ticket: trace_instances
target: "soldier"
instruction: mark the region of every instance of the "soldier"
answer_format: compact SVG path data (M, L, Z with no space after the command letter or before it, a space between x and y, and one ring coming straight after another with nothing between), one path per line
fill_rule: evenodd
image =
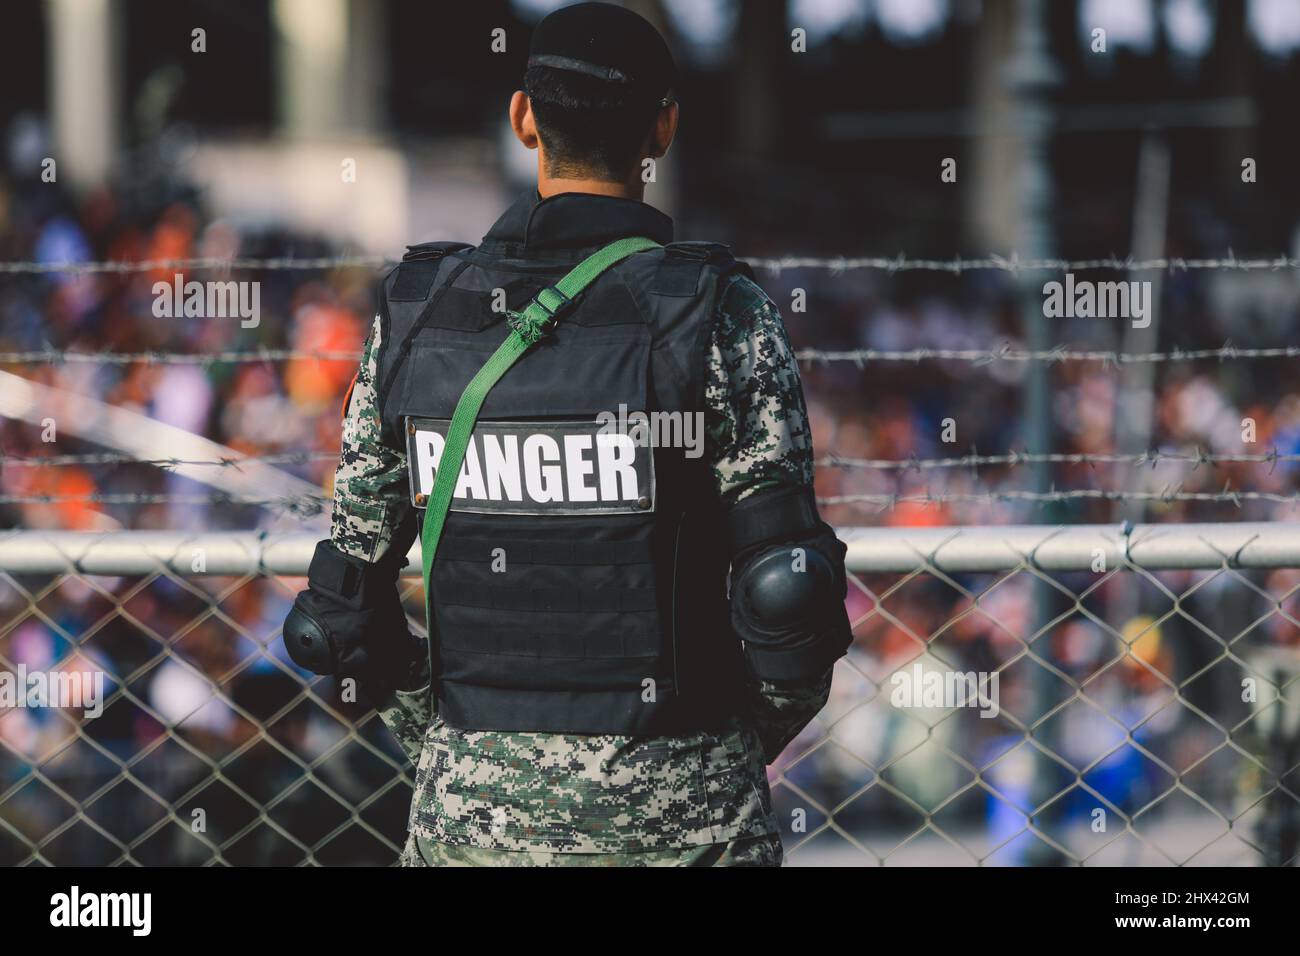
M826 703L833 665L852 640L845 610L844 546L818 515L812 493L813 452L798 370L777 309L724 246L672 240L672 220L643 202L642 160L665 154L678 124L673 61L663 38L643 18L613 5L585 2L549 14L535 29L523 86L510 102L510 123L522 144L538 151L538 185L506 211L476 248L452 241L415 245L382 284L378 313L347 405L330 538L318 544L304 590L284 626L293 659L315 672L355 676L417 769L404 865L779 865L783 853L764 768ZM397 596L396 579L416 535L421 533L430 639L412 637ZM702 423L703 446L684 440L693 420Z

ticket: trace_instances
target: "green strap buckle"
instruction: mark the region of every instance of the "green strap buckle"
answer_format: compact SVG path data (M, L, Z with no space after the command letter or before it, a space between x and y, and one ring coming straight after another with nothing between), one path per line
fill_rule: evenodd
M553 285L542 289L535 297L535 303L540 309L544 310L553 322L558 315L570 306L573 300Z
M571 306L574 299L552 286L542 289L522 311L511 311L507 313L507 321L511 329L518 333L527 345L534 345L553 330L561 314Z

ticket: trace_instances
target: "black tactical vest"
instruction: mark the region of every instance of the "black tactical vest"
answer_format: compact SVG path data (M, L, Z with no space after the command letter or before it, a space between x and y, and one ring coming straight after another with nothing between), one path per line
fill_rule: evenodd
M487 396L447 520L432 575L434 685L440 713L451 727L474 730L661 735L720 729L739 709L742 667L739 642L729 626L726 596L728 557L722 510L701 448L708 332L726 273L746 268L715 244L676 243L628 258L597 279L562 316L556 328L517 362ZM516 311L573 267L576 258L510 257L451 242L414 246L383 284L378 382L384 441L410 457L414 503L422 506L445 429L463 389L509 332L502 305ZM696 448L654 446L654 439L694 437Z

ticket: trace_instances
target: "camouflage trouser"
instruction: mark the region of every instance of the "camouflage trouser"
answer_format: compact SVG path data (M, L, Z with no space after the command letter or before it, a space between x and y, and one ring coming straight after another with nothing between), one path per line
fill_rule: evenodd
M495 866L569 867L592 866L625 867L650 866L781 866L783 851L779 837L774 835L739 839L724 843L663 850L622 853L578 853L500 850L450 844L431 840L411 834L398 863L403 866Z

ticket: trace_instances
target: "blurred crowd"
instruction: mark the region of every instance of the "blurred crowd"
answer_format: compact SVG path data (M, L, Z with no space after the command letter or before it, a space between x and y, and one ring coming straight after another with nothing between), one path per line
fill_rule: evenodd
M1238 690L1249 648L1297 644L1296 572L1264 574L1059 575L1044 597L1035 577L864 576L850 590L857 642L838 674L831 705L776 765L845 829L883 853L926 818L981 837L982 850L1021 863L1032 850L1013 837L1041 779L1021 732L1083 683L1087 698L1050 714L1036 732L1060 758L1051 792L1070 792L1038 826L1076 834L1098 799L1131 814L1185 785L1231 818L1260 788L1259 773L1224 735L1253 716ZM198 862L211 855L204 839L228 845L227 860L291 862L319 843L318 860L381 862L403 829L406 796L397 752L367 708L298 698L305 677L284 658L277 631L299 582L273 579L0 576L0 663L32 669L104 668L118 697L102 718L82 724L66 713L12 708L0 715L0 863L26 859L30 841L57 862L105 862L124 851L145 862ZM121 272L58 270L5 275L0 283L0 352L147 352L195 355L262 349L359 352L371 315L375 274L365 269L192 273L185 277L260 281L261 320L247 329L236 319L155 318L152 287L175 269ZM338 451L340 404L356 363L299 358L287 361L172 363L5 362L0 370L93 403L131 409L248 455ZM845 459L928 459L1025 451L1024 362L810 363L803 369L817 453ZM0 180L0 260L39 263L330 255L326 240L212 218L193 190L103 188L75 203L50 184ZM783 310L796 349L1023 348L1020 290L1001 272L915 278L802 269L759 278ZM106 451L94 430L57 420L54 442L40 413L0 420L0 528L99 530L284 528L285 515L231 503L103 502L96 495L204 495L204 484L146 464L36 464L27 459ZM1300 453L1300 395L1289 360L1172 362L1155 366L1150 448L1169 452ZM1294 275L1235 275L1181 273L1166 277L1161 347L1285 346L1296 316ZM1056 489L1296 492L1296 467L1287 463L1166 463L1054 465ZM1111 454L1121 417L1140 413L1118 370L1093 361L1050 366L1054 452ZM1110 500L1081 500L1048 507L1012 502L837 504L823 510L834 525L1108 522L1133 514ZM827 463L818 470L820 496L980 494L1033 488L1024 465L892 470ZM888 675L927 652L927 665L1002 672L1002 716L897 711L888 705ZM1148 521L1296 520L1291 504L1154 502L1139 514ZM1052 344L1117 349L1124 329L1116 320L1060 320ZM333 466L327 458L282 466L328 495ZM1025 655L1036 605L1061 617ZM779 783L776 798L785 810L805 799ZM795 287L807 290L808 312L788 308Z
M1295 853L1295 807L1278 793L1268 768L1295 764L1296 741L1263 745L1268 719L1240 691L1276 652L1290 662L1279 682L1293 680L1300 653L1300 573L1170 572L1119 575L1111 573L1001 576L859 575L849 594L858 637L821 719L787 750L780 766L799 789L776 789L788 811L807 802L797 792L813 792L872 853L932 862L983 855L998 863L1042 862L1045 843L1024 831L1032 808L1059 794L1031 823L1071 852L1118 865L1199 857L1222 863L1259 861L1229 836L1227 821L1258 810ZM962 498L1036 489L1027 465L885 468L855 466L851 460L921 461L1030 452L1024 386L1029 365L1005 360L807 363L803 370L819 457L819 496L899 496L900 501L830 504L822 512L835 525L948 525L1298 520L1293 501L1116 500L1102 496L1049 503ZM1293 456L1300 452L1300 395L1291 358L1157 362L1147 387L1130 365L1064 361L1048 366L1053 453L1083 456L1156 453L1138 462L1068 461L1050 466L1050 489L1144 493L1252 491L1288 497L1300 490L1293 461L1196 462L1198 455ZM891 351L1024 349L1024 290L1002 272L915 278L850 273L832 278L800 272L766 283L780 303L802 286L816 307L785 315L795 347ZM1157 349L1282 348L1293 346L1300 291L1295 273L1180 272L1166 275ZM1000 673L1002 713L986 720L972 710L901 710L889 704L890 676L919 659L929 669ZM1050 347L1123 352L1123 319L1049 319ZM1148 844L1095 829L1097 807L1138 817L1140 832L1173 825L1165 856ZM970 849L968 856L939 841L934 857L908 844L927 816ZM1144 441L1122 443L1126 415L1151 424ZM1055 757L1043 759L1023 738L1026 725ZM1256 740L1258 763L1236 749L1243 738ZM1083 697L1058 709L1078 684Z
M395 748L367 707L295 702L305 678L285 657L277 633L299 582L266 578L133 578L0 576L0 661L8 669L108 672L107 694L121 694L100 719L81 722L74 712L27 708L0 710L0 861L25 858L25 841L48 840L41 853L60 862L102 862L136 841L133 857L151 862L199 862L212 855L198 834L231 846L226 859L243 862L293 862L348 815L347 804L361 804L398 778ZM58 412L36 406L25 418L0 418L0 527L67 530L321 528L321 520L224 501L217 489L150 464L36 463L33 458L113 452L113 440L96 429L95 403L129 410L220 443L220 458L338 450L341 400L357 362L307 359L245 363L84 363L2 362L0 370L54 390ZM373 272L361 269L330 271L185 271L185 279L260 282L260 312L256 325L233 318L156 318L154 282L172 283L177 269L161 267L117 273L65 270L7 275L0 285L0 353L81 352L205 354L266 348L313 353L359 353L373 314ZM322 255L333 250L323 240L214 219L189 189L103 188L75 204L53 184L0 180L0 259L49 266L79 262ZM373 804L377 830L351 827L321 852L339 862L379 862L390 857L375 833L398 839L405 816L398 792ZM328 495L334 467L328 455L279 465ZM166 459L175 453L163 442L150 455ZM310 783L302 761L321 760ZM190 807L203 809L203 830L190 816Z
M1155 363L1149 391L1127 377L1141 362L1059 361L1048 365L1052 445L1048 452L1080 456L1155 453L1139 462L1069 461L1051 465L1051 488L1058 491L1136 492L1159 496L1237 490L1293 496L1298 492L1296 462L1196 462L1197 455L1245 456L1296 455L1300 450L1300 391L1295 384L1293 358L1213 358ZM1010 455L1043 450L1029 445L1024 384L1031 363L1006 359L873 361L868 370L851 362L805 364L803 371L819 456L900 461ZM797 348L890 350L1025 350L1022 290L1004 273L971 274L959 280L937 274L899 296L900 279L876 274L782 275L767 285L779 301L791 288L816 283L817 308L802 314L786 311L786 322ZM833 524L993 524L1048 521L1097 522L1132 516L1131 504L1099 497L1056 502L966 501L961 497L1034 490L1031 468L1025 464L880 469L828 463L818 475L819 495L954 496L952 502L834 505L827 509ZM1205 271L1169 274L1159 318L1159 351L1230 348L1291 348L1300 305L1300 283L1293 272L1230 273ZM1298 520L1297 502L1156 500L1138 505L1138 516L1147 521ZM1050 348L1123 352L1124 319L1047 319ZM1145 442L1121 445L1119 436L1130 419L1150 423ZM1098 273L1099 281L1127 279L1125 275Z
M309 353L358 353L373 314L373 276L367 269L324 272L188 270L184 280L259 282L260 312L255 325L235 318L156 318L154 283L173 284L178 269L160 267L119 273L65 271L9 276L0 291L0 348L7 352L84 352L205 354L262 349L289 349ZM200 364L168 361L164 355L158 361L122 364L50 361L6 365L33 382L98 403L131 409L164 423L212 438L237 455L261 455L338 447L341 397L356 368L355 361L298 360ZM179 259L319 255L328 247L319 239L246 229L206 216L195 196L179 196L154 208L132 208L127 197L105 187L74 206L53 187L0 187L0 252L6 260L32 262L42 267L85 261L129 262ZM29 502L8 505L7 523L27 527L96 528L176 528L180 515L165 503L115 506L84 500L89 495L202 493L206 487L146 466L24 467L20 458L106 450L74 420L55 423L57 443L41 424L7 419L0 426L7 466L1 479L5 496L73 498L56 504ZM256 526L259 515L222 501L218 506L185 504L182 524L224 529ZM329 482L332 465L325 460L289 467L319 485Z

